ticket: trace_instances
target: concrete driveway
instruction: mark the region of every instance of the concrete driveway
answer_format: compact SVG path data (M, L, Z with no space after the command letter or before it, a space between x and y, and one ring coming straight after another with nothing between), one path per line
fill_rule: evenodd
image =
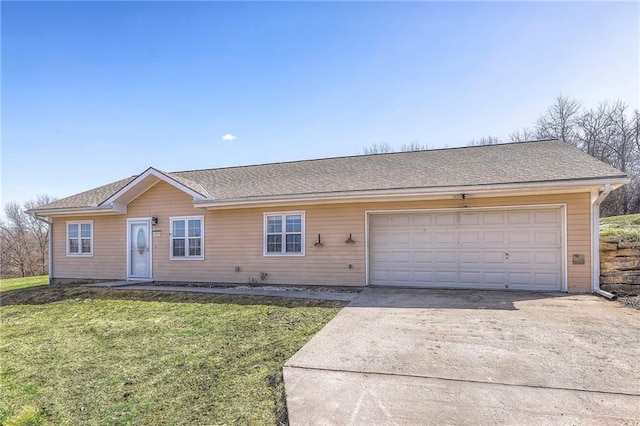
M321 425L506 424L521 425L640 424L640 312L595 296L520 292L439 290L367 289L344 309L285 364L284 373L289 418L292 425Z

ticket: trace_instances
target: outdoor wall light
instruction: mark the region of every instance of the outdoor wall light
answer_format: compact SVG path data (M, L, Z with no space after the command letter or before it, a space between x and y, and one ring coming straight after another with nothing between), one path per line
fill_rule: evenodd
M157 225L158 223L158 218L156 217L152 217L151 221L152 225Z

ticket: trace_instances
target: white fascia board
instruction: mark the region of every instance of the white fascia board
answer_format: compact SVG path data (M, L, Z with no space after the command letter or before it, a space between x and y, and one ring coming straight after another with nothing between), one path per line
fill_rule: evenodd
M248 207L258 207L297 204L318 204L346 202L440 200L464 194L472 198L481 198L503 196L547 195L551 194L566 193L591 192L594 187L601 187L606 183L611 184L613 189L617 188L629 182L630 178L613 180L609 179L582 180L559 182L540 182L521 184L510 184L425 188L415 188L384 190L326 193L283 196L260 197L241 199L233 199L216 201L210 200L194 201L194 207L208 209L224 209Z
M114 202L111 206L112 210L116 213L120 213L125 214L127 213L127 205L125 204Z
M42 217L72 216L97 215L126 214L126 206L124 211L118 211L110 206L104 207L88 207L66 208L30 210L30 211Z
M202 201L211 200L211 198L201 194L187 187L174 179L159 171L153 168L149 168L118 191L99 205L102 206L108 206L117 202L122 198L126 199L126 195L132 196L132 199L124 203L126 204L139 196L140 194L128 193L133 190L142 182L150 177L154 177L159 180L167 183L192 197L194 201ZM146 189L142 191L143 193Z

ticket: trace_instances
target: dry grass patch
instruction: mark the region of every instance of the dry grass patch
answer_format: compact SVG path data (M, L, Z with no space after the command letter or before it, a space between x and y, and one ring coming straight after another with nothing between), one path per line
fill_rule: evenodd
M6 292L2 295L0 345L2 399L0 403L0 423L33 424L277 424L286 422L281 366L339 311L343 303L287 299L112 290L65 286L50 287Z
M630 215L625 215L608 217L600 219L600 237L611 236L621 236L632 241L640 241L640 214L632 214Z

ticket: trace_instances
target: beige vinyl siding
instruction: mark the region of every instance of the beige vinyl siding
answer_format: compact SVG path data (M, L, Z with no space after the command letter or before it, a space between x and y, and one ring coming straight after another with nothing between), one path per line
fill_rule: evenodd
M260 273L264 272L268 274L264 284L289 284L355 286L365 285L366 274L365 253L365 217L367 211L417 209L478 207L548 204L567 204L567 258L568 291L573 292L589 292L591 287L590 193L540 196L483 198L462 201L454 199L430 201L293 205L286 207L212 210L194 209L191 197L166 183L160 182L129 204L127 215L117 216L94 217L94 258L66 258L65 239L65 225L67 218L55 218L54 276L58 278L97 278L124 279L126 275L126 218L158 217L158 223L152 230L161 232L161 236L153 236L153 279L157 281L187 281L233 283L247 283L252 279L260 280ZM265 212L301 211L305 211L305 256L263 256L263 225ZM204 260L170 260L170 216L204 216L205 244ZM571 265L572 254L585 254L585 265ZM324 246L314 247L319 233ZM345 244L350 233L356 244Z
M58 217L53 219L53 272L54 278L61 279L124 279L126 275L126 259L125 254L126 236L124 232L126 227L126 217L114 215L90 217L84 216ZM70 221L84 221L88 219L93 220L93 256L89 257L81 256L68 257L66 251L66 224Z

